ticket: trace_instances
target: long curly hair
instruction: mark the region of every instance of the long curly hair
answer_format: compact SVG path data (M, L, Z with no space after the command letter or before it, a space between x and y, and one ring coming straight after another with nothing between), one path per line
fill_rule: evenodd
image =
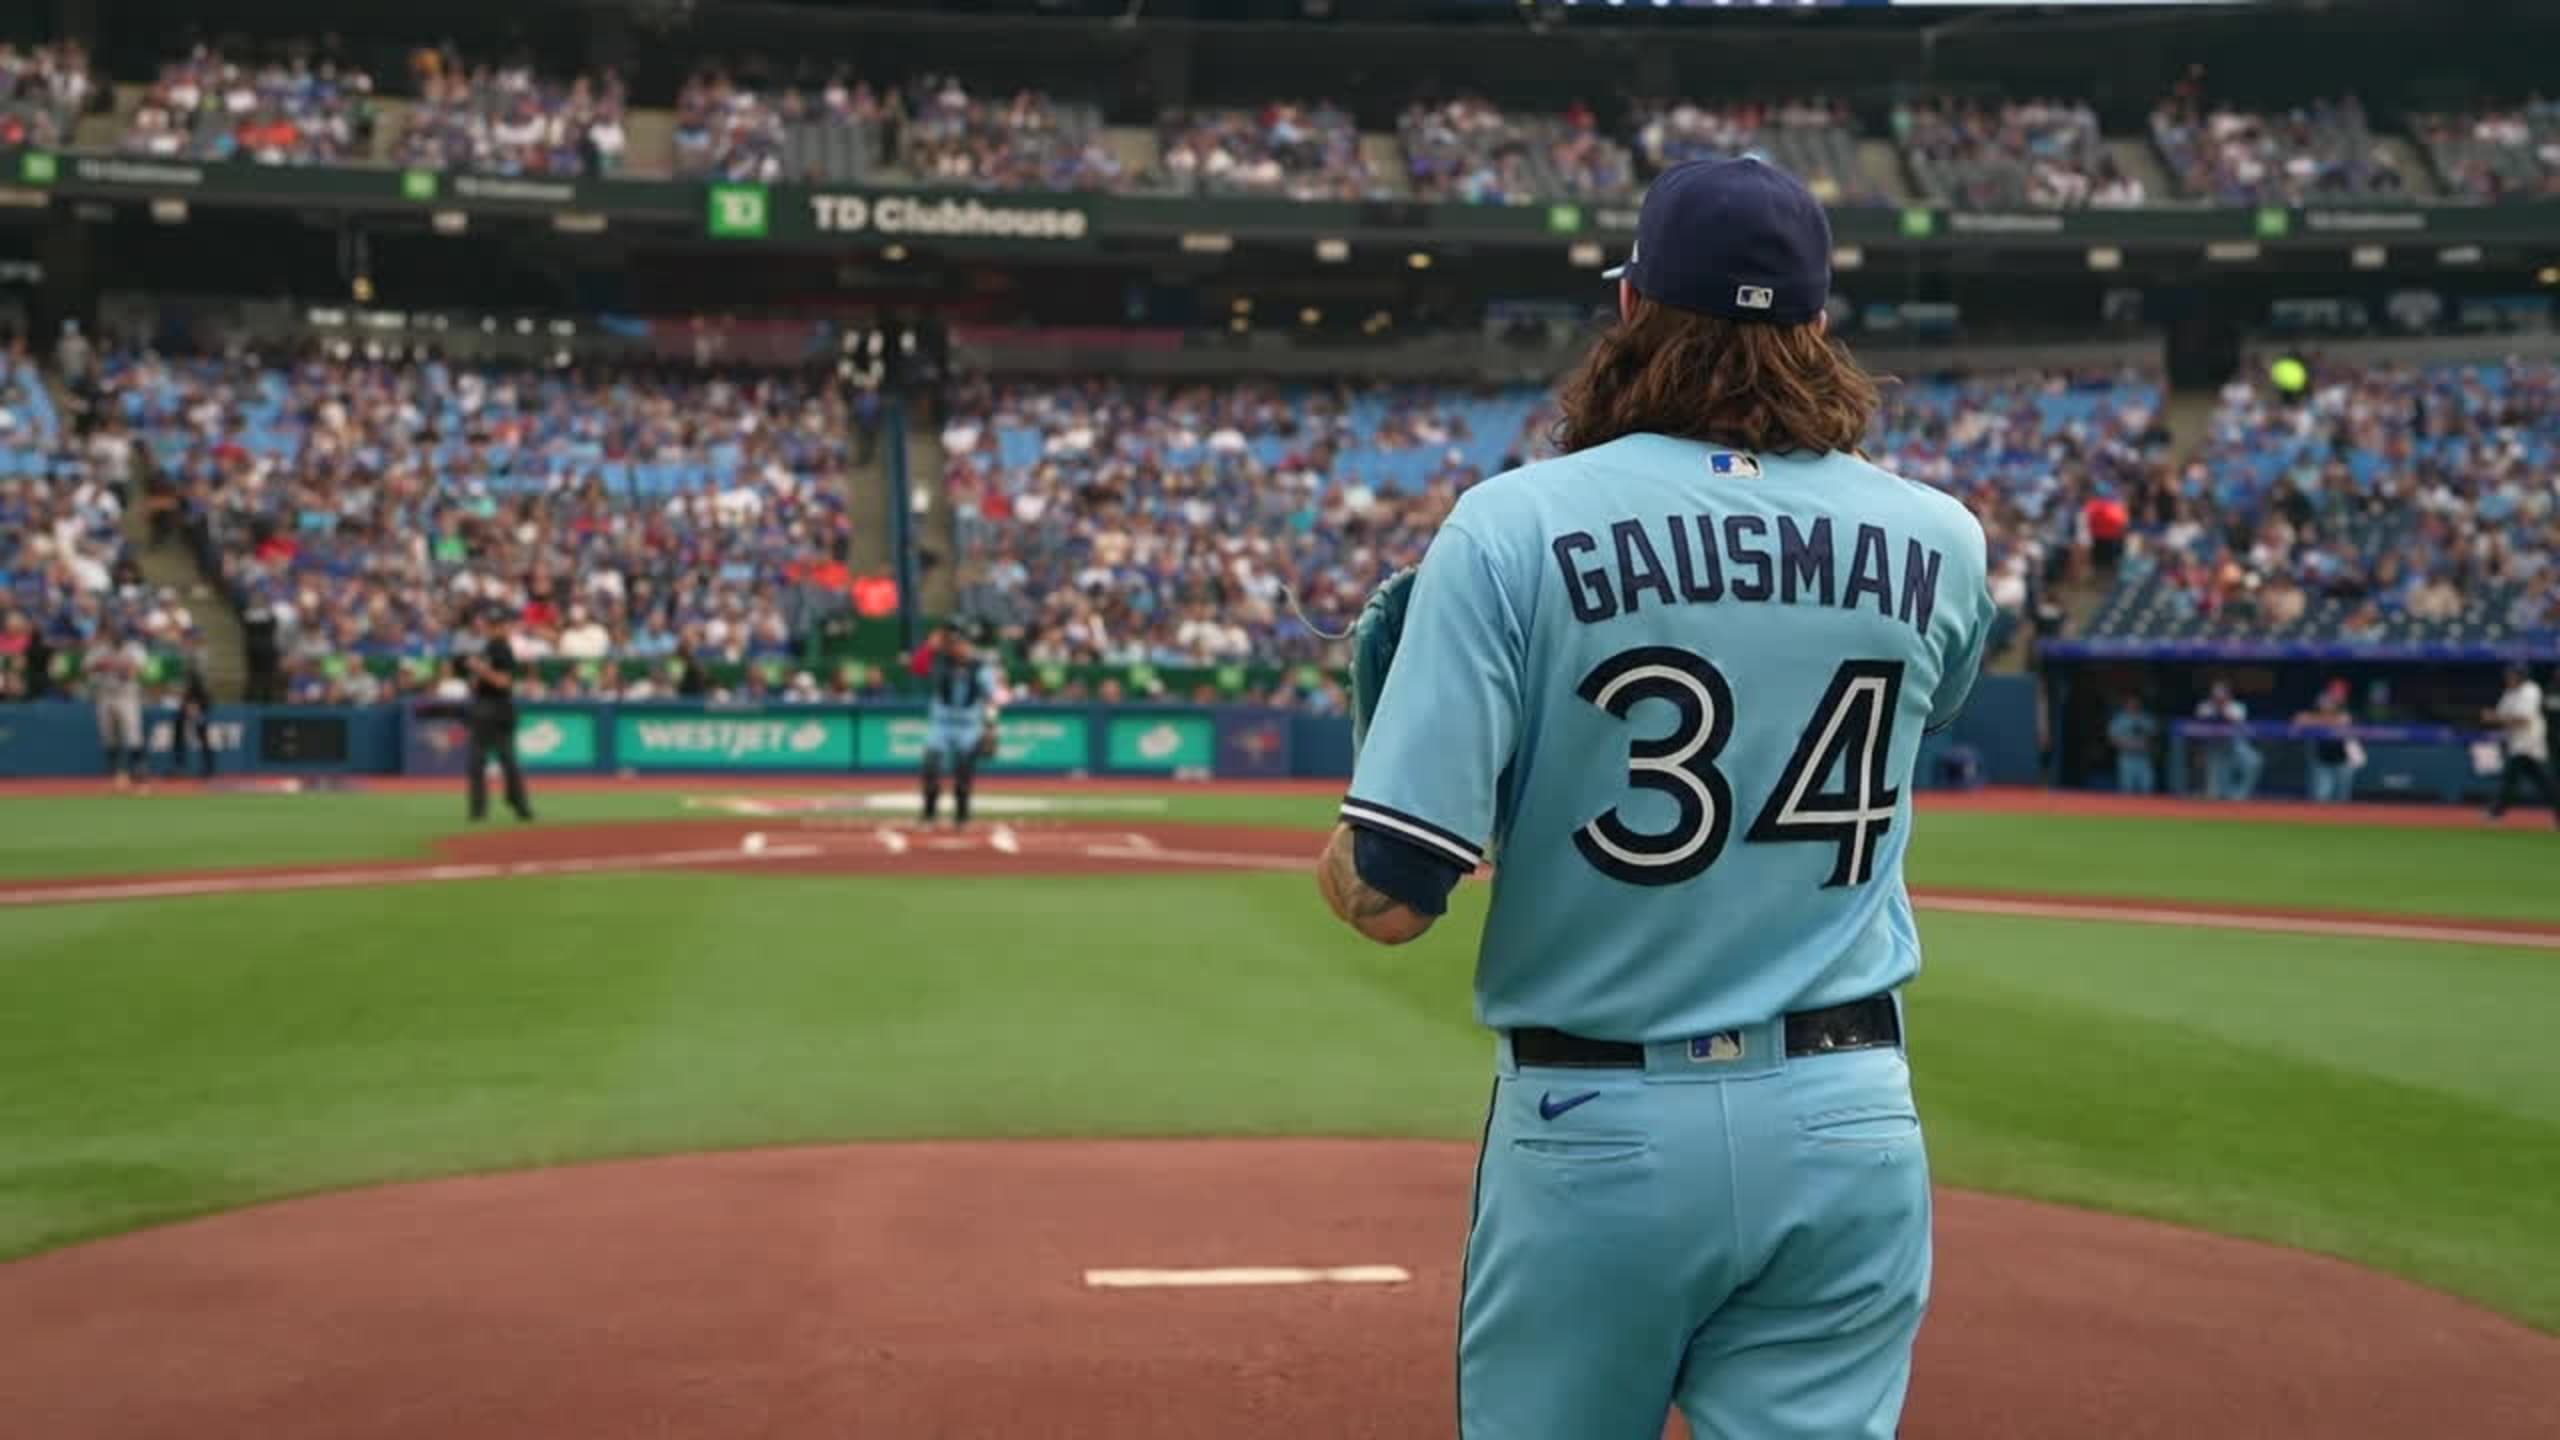
M1730 320L1637 298L1627 315L1600 336L1561 390L1551 440L1559 452L1570 453L1635 433L1652 433L1771 453L1856 452L1880 404L1879 383L1860 368L1843 345L1813 324L1782 326Z

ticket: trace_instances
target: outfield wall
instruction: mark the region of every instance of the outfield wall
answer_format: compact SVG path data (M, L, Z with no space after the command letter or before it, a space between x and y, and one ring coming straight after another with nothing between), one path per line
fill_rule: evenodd
M862 704L710 705L694 702L528 702L519 715L518 754L529 771L559 773L843 775L911 773L918 765L925 729L922 706L885 700ZM1255 706L1021 704L1006 710L986 773L1211 779L1347 777L1353 758L1347 718ZM213 744L223 773L459 775L467 762L467 738L457 710L449 705L386 705L369 707L218 706L213 715ZM1923 743L1923 784L1940 783L1950 755L1962 756L1958 769L1982 783L2031 784L2039 780L2034 687L2024 676L1986 677L1962 721ZM77 702L0 706L0 778L101 775L105 768L92 707ZM146 715L154 769L168 769L174 711L161 707Z

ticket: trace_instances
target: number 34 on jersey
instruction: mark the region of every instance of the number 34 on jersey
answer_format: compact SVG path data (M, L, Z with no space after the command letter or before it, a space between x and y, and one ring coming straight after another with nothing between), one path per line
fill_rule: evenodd
M1669 732L1632 742L1626 783L1667 796L1678 809L1668 828L1639 832L1613 806L1575 831L1574 844L1585 860L1614 879L1641 886L1666 886L1693 879L1714 865L1732 839L1735 803L1732 781L1716 765L1735 725L1734 692L1721 671L1707 658L1676 646L1646 646L1620 652L1592 668L1576 689L1580 698L1625 721L1644 699L1666 701L1678 716ZM1852 660L1839 664L1822 698L1805 719L1791 758L1757 808L1743 839L1755 844L1829 844L1836 852L1826 887L1863 886L1873 878L1879 848L1898 811L1899 793L1889 782L1891 746L1905 667L1900 661Z

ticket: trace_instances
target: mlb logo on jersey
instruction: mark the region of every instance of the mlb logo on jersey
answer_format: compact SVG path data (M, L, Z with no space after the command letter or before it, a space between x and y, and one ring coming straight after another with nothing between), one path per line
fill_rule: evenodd
M1737 1061L1744 1057L1743 1037L1739 1031L1724 1031L1693 1038L1690 1043L1690 1055L1693 1062L1718 1063Z
M1710 457L1711 472L1718 475L1757 478L1761 476L1762 472L1757 460L1751 456L1731 453L1718 453Z

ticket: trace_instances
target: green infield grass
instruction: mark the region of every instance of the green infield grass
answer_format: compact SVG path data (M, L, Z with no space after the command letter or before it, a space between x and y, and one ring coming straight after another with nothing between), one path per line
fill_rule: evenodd
M1311 1133L1474 1137L1491 1050L1469 1017L1467 977L1482 888L1420 945L1377 951L1331 926L1302 876L1259 874L983 881L647 874L37 908L0 914L0 1255L268 1198L386 1179L714 1147L886 1137ZM2560 1057L2533 1035L2533 1018L2560 1012L2560 958L2544 952L1926 914L1931 967L1913 992L1913 1048L1942 1180L2131 1212L2338 1253L2479 1299L2560 1330ZM263 803L261 831L229 852L287 844L333 859L388 815L421 840L451 819L429 796L210 799L201 815ZM1922 849L2020 857L2136 822L1927 820ZM2119 883L2167 882L2169 857L2225 843L2234 868L2254 852L2212 828L2147 821L2170 837L2130 858L2099 849ZM2439 844L2502 862L2521 835L2375 831L2413 860ZM2254 872L2303 886L2260 899L2384 903L2281 862ZM2450 865L2411 882L2440 910L2495 888ZM561 796L554 814L660 813L633 795ZM2365 831L2304 830L2288 840L2364 856ZM2089 857L2049 857L2029 888L2064 888ZM1322 822L1320 801L1254 804L1273 821ZM2213 897L2231 876L2189 874L2182 893ZM114 826L84 818L83 846L112 848ZM2028 825L2046 839L2001 838L2002 823Z

